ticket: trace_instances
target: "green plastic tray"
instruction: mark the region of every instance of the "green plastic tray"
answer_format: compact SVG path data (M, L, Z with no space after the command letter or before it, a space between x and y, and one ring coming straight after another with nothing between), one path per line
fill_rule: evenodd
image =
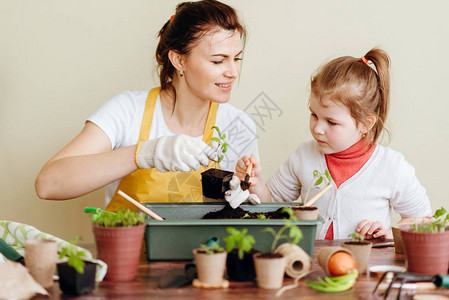
M165 219L164 221L156 221L147 216L146 221L145 241L147 250L148 260L193 260L192 250L205 242L211 236L217 237L220 241L220 245L225 246L223 238L228 235L226 228L230 226L240 230L248 227L248 233L254 236L256 243L253 247L264 252L269 251L273 239L271 234L262 232L263 228L270 227L277 231L285 224L285 220L231 219L200 219L208 212L221 210L226 203L144 203L144 205ZM303 234L303 238L297 244L312 257L317 225L324 222L320 216L317 220L310 221L302 220L292 222L299 226ZM290 203L265 203L260 205L242 204L240 208L252 212L265 212L274 211L281 207L290 207ZM279 244L285 241L281 240Z

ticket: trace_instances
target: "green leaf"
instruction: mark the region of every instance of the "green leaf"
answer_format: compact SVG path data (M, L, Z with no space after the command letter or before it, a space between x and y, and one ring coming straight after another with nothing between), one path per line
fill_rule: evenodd
M319 179L315 182L315 186L320 185L322 183L323 179L322 175L320 178L319 176Z
M223 141L226 137L226 135L224 132L222 136L221 134L221 138Z
M218 163L220 163L223 159L224 158L222 154L218 159Z
M212 126L211 130L212 129L215 129L220 137L221 137L221 133L219 128L216 126Z
M434 218L438 218L443 215L446 214L446 208L445 210L442 206L440 209L436 210L435 215L434 213Z
M211 141L214 141L220 144L221 144L220 138L219 140L217 137L213 137L212 136Z
M227 151L228 144L224 143L221 148L222 149L222 153L226 153Z
M325 173L325 175L328 180L328 183L331 183L332 181L332 179L328 170L326 168Z

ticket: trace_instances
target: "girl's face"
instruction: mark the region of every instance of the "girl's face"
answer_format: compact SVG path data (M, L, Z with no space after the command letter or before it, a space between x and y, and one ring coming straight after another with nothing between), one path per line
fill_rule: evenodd
M191 52L185 56L184 63L184 76L189 92L203 100L224 103L230 101L230 95L233 83L240 73L240 63L242 55L242 50L240 34L241 33L220 29L208 34L201 38L198 44L192 48Z
M318 97L312 93L311 94L309 108L311 112L310 121L310 130L312 135L317 142L318 143L319 151L324 154L328 154L337 153L347 149L359 141L365 131L365 127L362 125L357 125L350 113L349 109L341 104L331 100L331 97L326 97L320 102Z

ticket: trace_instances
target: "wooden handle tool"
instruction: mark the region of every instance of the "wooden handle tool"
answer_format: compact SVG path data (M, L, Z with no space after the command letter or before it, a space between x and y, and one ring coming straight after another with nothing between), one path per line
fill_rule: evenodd
M325 193L332 187L332 184L330 183L318 193L312 198L306 202L303 206L311 206Z
M141 210L151 217L156 220L164 220L164 219L151 210L147 208L143 205L122 191L120 190L119 189L117 193L127 200L128 201L133 204Z

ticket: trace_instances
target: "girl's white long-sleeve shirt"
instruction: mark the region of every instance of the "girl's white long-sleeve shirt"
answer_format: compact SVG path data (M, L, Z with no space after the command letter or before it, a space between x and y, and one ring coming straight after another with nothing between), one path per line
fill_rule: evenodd
M422 217L431 216L432 212L429 200L424 187L420 183L415 174L415 169L404 158L402 154L377 143L375 150L370 158L358 172L340 185L338 189L334 185L313 205L318 207L320 216L324 219L324 224L318 225L316 239L323 239L331 223L333 222L334 239L346 239L350 233L354 232L359 223L365 219L372 221L379 221L389 230L391 219L391 207L403 217ZM297 200L299 196L305 197L310 184L313 179L313 171L317 170L322 173L327 167L324 155L319 152L316 141L311 141L300 145L280 167L276 173L271 176L267 183L268 188L271 193L273 202L291 202ZM309 193L308 200L320 191L324 186L324 182L319 189L312 187Z

